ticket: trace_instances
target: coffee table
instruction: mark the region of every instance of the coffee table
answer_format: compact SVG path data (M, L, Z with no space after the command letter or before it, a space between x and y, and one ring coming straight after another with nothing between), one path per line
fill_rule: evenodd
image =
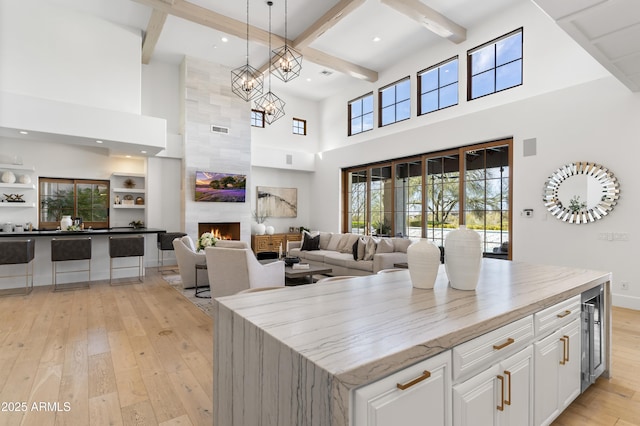
M313 274L328 274L332 273L332 269L320 264L309 264L309 269L294 269L290 266L285 266L285 277L286 285L298 285L300 284L292 282L296 279L304 278L308 278L304 284L313 283Z

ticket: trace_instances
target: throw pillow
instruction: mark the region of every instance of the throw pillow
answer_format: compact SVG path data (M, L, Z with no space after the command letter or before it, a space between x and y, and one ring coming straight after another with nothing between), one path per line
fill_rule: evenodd
M377 246L377 242L372 238L369 238L369 239L366 244L365 255L363 260L368 261L373 260L373 258L376 253Z
M312 237L310 233L305 232L303 235L303 243L301 249L303 251L310 251L319 250L320 236L319 234L314 237Z
M333 234L328 232L320 232L320 249L325 250L327 250L330 241Z
M341 241L338 247L338 251L342 253L352 253L352 248L354 243L358 240L359 236L356 234L345 234L341 240Z
M361 237L358 239L357 254L357 260L364 260L366 250L366 246L368 239L367 237Z
M394 245L392 240L387 238L382 238L378 243L376 253L393 253L394 251Z
M332 234L328 244L327 245L326 250L334 251L338 251L338 246L343 236L343 234Z
M352 247L352 252L353 258L356 262L358 259L358 250L359 240L356 240Z
M406 253L409 246L412 242L411 240L403 238L394 238L394 248L395 252L397 252Z

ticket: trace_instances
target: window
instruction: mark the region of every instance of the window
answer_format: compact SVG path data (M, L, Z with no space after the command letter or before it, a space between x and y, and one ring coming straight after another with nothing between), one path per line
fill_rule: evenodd
M39 229L57 229L63 215L69 215L73 218L81 218L86 227L90 226L97 229L109 227L109 180L99 180L69 179L49 178L39 178Z
M292 126L293 134L301 135L305 135L307 134L306 125L306 120L295 118L293 118Z
M373 129L373 94L371 93L349 102L348 107L349 127L348 134L349 136L368 131Z
M400 81L379 90L379 126L382 127L400 121L405 120L410 118L410 78L408 77Z
M264 115L264 111L254 110L252 108L251 113L251 126L264 128L264 122L265 124Z
M345 183L344 204L349 207L344 212L343 231L361 234L385 236L400 236L414 238L427 238L442 247L448 233L463 224L481 234L485 257L511 258L510 247L511 234L512 140L507 139L438 152L345 169L342 174Z
M517 86L522 84L523 78L523 32L521 28L496 40L471 50L467 54L468 78L468 101L490 94Z
M436 65L418 73L418 114L422 115L458 104L458 58L456 57L437 65Z

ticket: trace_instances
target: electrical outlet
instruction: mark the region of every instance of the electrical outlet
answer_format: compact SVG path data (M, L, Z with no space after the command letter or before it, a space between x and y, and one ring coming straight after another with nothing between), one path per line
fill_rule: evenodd
M627 281L621 281L621 286L622 290L629 290L629 282Z

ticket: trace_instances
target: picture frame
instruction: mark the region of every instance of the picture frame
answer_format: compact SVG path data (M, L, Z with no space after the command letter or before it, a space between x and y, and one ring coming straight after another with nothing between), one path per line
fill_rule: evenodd
M259 186L256 188L257 196L257 212L262 215L273 218L293 218L297 217L297 188L285 188L275 187Z

